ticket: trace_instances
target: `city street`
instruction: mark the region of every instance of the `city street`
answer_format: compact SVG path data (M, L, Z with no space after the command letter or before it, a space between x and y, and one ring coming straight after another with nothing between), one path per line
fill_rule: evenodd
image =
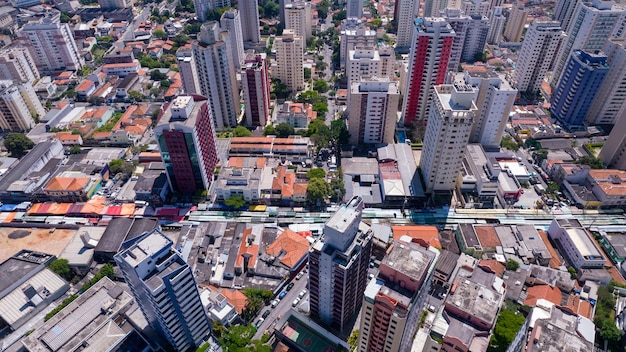
M299 279L300 280L293 279L294 286L285 296L275 308L271 308L271 303L261 309L258 316L254 319L252 323L255 324L265 311L269 310L270 314L257 329L257 332L254 337L256 339L260 339L267 329L268 332L275 328L275 323L291 309L306 308L308 311L308 300L309 296L308 292L301 300L297 307L293 308L292 305L293 301L297 298L300 292L307 287L308 279L308 272Z

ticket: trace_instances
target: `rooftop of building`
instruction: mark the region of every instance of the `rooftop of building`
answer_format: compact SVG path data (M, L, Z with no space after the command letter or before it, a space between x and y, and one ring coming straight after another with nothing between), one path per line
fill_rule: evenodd
M107 350L121 342L128 332L114 322L121 312L125 311L134 301L133 297L110 279L105 277L77 298L71 303L23 340L24 345L28 351L36 352L61 351L72 351L79 346L95 346Z
M49 254L27 250L22 250L0 264L0 293L5 291L21 279L32 275L47 265L55 257Z
M436 255L435 253L424 248L418 245L399 242L395 242L391 249L383 259L380 266L386 266L393 269L395 271L406 275L412 278L422 278L430 266Z
M593 350L593 344L581 337L575 332L576 327L575 316L572 316L572 319L558 319L553 317L552 319L539 319L535 322L535 326L530 336L527 351L532 352L558 352L563 351L566 345L568 352L584 352ZM553 313L556 310L560 312L560 309L553 309Z
M378 175L379 173L378 168L378 164L377 160L373 158L357 157L351 158L345 158L341 160L341 164L344 175Z
M289 268L294 268L297 263L299 263L303 256L307 255L310 245L309 241L304 237L293 231L286 229L279 236L267 249L266 253L278 259L281 263Z
M207 103L206 98L196 95L193 96L180 96L174 99L167 107L160 118L157 124L157 128L161 126L169 125L173 129L175 125L183 125L190 128L194 128L202 106ZM187 104L193 104L193 108L186 118L177 117L173 115L172 109L182 108Z
M440 255L437 260L434 270L437 272L444 274L448 276L452 274L454 270L458 263L459 255L453 252L444 249L440 253Z
M476 282L474 274L480 273L483 269L476 269L470 278L461 278L456 280L446 301L446 303L483 321L491 325L495 322L503 295L492 288L486 286L482 283ZM485 276L495 276L493 273Z
M589 171L589 175L600 188L604 193L610 196L622 196L626 195L626 171L611 169L593 169Z
M276 324L276 329L279 334L279 340L287 339L290 340L290 345L294 344L298 346L298 350L309 352L323 351L328 352L337 352L349 349L348 345L342 340L336 337L331 333L320 326L309 318L299 313L291 308Z
M96 252L101 252L116 253L120 249L123 242L136 237L147 231L154 229L157 225L157 221L153 219L143 218L136 218L138 219L119 217L111 220L106 230L103 234L95 249Z
M410 226L404 225L395 225L391 226L393 235L395 241L401 240L404 236L409 237L411 242L415 242L424 246L432 246L436 248L441 248L441 244L439 240L439 232L436 226L420 225L414 225Z
M360 198L355 197L348 203L343 205L333 214L331 218L327 221L325 226L333 229L340 233L344 233L348 228L352 224L356 221L360 221L362 210L362 202Z
M44 141L35 145L33 149L24 156L17 165L16 165L0 179L0 190L7 190L11 185L29 175L28 171L41 158L50 152L54 143L60 143L55 140L53 141Z
M157 230L154 230L149 233L147 233L128 248L119 254L121 258L125 260L131 266L135 267L146 259L155 255L164 248L173 246L173 242L167 237Z

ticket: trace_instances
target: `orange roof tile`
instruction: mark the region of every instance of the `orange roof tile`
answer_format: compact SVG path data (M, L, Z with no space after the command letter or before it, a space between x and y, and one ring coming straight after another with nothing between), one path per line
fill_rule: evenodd
M92 137L95 139L105 139L109 137L110 136L110 132L97 132L92 135Z
M588 301L582 300L579 296L575 295L570 295L568 299L566 310L570 311L571 313L591 319L593 309L591 305Z
M223 288L217 290L227 299L230 304L234 306L238 314L242 314L243 310L247 304L247 299L245 295L241 291Z
M552 258L549 262L549 266L554 269L560 269L561 263L559 259L558 260L559 257L551 243L549 241L547 234L542 230L537 230L550 254Z
M293 193L296 195L305 195L308 187L308 183L295 183L293 187Z
M266 250L267 254L276 257L283 256L280 260L280 262L290 268L293 268L308 252L310 244L308 240L291 230L285 229L279 236Z
M78 141L80 137L80 135L76 134L72 134L72 132L60 132L56 133L55 137L61 141Z
M491 272L495 273L498 277L502 277L503 274L506 268L505 265L496 260L492 259L488 259L490 260L480 260L478 264L478 266Z
M127 126L123 129L126 131L130 134L133 135L140 135L144 134L147 129L148 128L144 125L130 125L132 126Z
M392 231L395 241L399 240L403 236L408 236L412 238L412 242L419 243L424 246L428 245L437 248L441 248L441 244L439 238L439 234L438 229L434 226L399 226L392 226Z
M86 91L91 88L95 85L93 81L87 80L85 80L79 84L78 87L76 87L75 91L78 92Z
M44 191L77 191L82 190L89 184L90 178L88 177L55 177L45 186Z
M562 293L558 287L552 287L549 285L540 285L536 286L528 287L527 293L527 297L523 304L533 307L536 305L537 300L544 299L553 303L556 305L560 305L562 300Z
M248 257L248 267L251 268L256 265L256 259L259 253L259 246L255 244L248 244L248 236L252 235L252 230L253 229L249 228L244 230L241 240L240 246L236 260L235 267L243 267L244 257Z
M498 237L494 226L486 226L474 226L475 231L478 238L482 247L493 248L502 245Z

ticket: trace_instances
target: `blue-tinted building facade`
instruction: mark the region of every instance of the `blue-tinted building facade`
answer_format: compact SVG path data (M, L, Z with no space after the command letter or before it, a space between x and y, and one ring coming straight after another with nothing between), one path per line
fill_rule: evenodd
M582 126L587 113L601 84L609 69L607 62L607 58L603 53L599 52L592 53L581 50L575 50L569 58L566 68L561 80L558 84L551 101L551 111L554 117L569 128L574 129L579 126Z

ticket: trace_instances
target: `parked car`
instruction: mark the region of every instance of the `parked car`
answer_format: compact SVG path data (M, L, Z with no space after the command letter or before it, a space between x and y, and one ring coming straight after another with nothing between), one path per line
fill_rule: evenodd
M271 307L274 308L278 305L280 301L279 299L275 299L273 302L272 300Z
M286 291L290 291L294 286L294 283L292 282L288 284L286 288Z
M281 291L281 292L278 297L280 299L284 298L287 293L287 291Z
M264 319L268 317L270 313L270 312L271 311L267 310L262 314L262 318Z
M303 289L299 294L298 297L301 298L305 296L307 292L307 289Z
M263 323L264 319L265 318L259 318L255 323L255 327L258 328L259 328L262 323Z
M292 307L296 307L299 303L301 299L299 298L297 298L293 301L292 306Z
M301 279L304 274L304 271L299 272L296 276L296 280L297 280Z

